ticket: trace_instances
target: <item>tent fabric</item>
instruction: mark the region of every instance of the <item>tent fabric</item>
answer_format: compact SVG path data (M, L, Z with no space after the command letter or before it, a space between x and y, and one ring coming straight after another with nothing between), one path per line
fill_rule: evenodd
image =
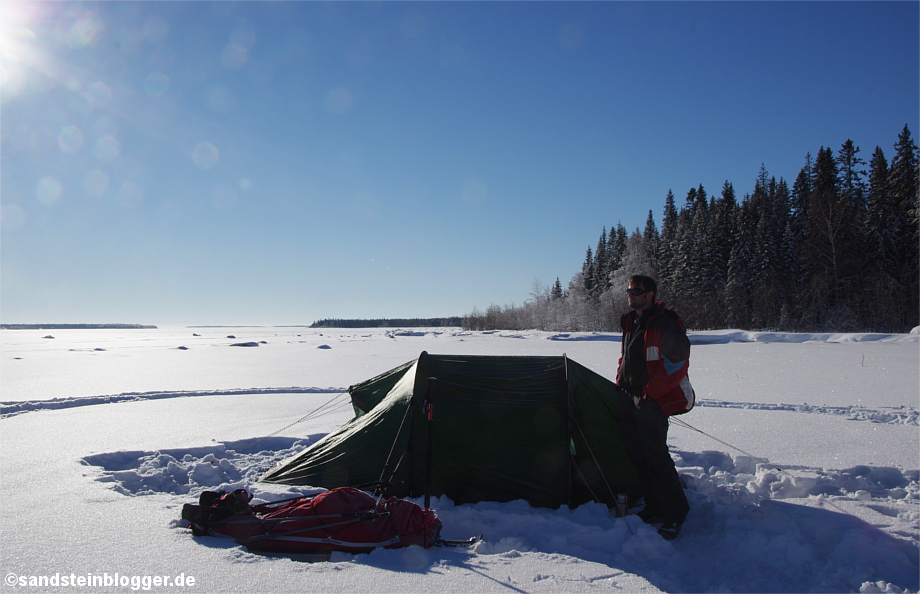
M637 495L638 477L627 455L618 421L617 386L609 380L564 356L430 355L424 352L417 359L349 388L356 417L302 452L276 465L259 479L265 482L331 488L387 481L385 496L418 497L425 495L428 422L421 405L429 380L433 378L433 426L430 495L449 497L455 504L523 499L538 507L575 506L593 499L613 506L618 494Z

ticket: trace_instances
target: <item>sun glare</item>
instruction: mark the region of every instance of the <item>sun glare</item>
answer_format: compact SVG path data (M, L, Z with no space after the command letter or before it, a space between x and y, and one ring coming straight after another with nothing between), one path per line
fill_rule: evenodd
M32 18L36 11L36 5L31 3L3 2L0 5L0 49L3 53L2 58L7 59L11 57L15 60L15 55L7 56L8 53L15 53L15 49L25 42L34 39L35 33L29 28Z
M0 87L6 96L11 90L15 95L15 90L25 83L26 74L31 43L35 40L35 33L30 27L33 17L40 6L36 3L0 2Z
M0 0L0 89L3 99L15 97L29 87L40 92L59 84L84 93L86 73L75 64L62 61L49 52L49 48L65 47L75 50L80 50L94 45L102 29L102 23L93 11L88 10L79 3L11 2Z

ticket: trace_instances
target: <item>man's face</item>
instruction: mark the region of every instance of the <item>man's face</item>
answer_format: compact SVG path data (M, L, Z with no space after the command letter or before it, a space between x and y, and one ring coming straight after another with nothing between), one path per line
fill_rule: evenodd
M630 282L628 286L627 300L629 308L638 312L641 312L653 305L654 301L654 293L645 291L643 287L640 285ZM633 293L643 291L641 294L637 295Z

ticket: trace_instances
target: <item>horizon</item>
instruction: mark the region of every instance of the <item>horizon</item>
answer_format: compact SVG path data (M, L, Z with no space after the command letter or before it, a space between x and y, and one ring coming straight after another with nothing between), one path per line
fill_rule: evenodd
M162 326L185 326L191 328L203 328L212 327L217 328L238 327L311 327L316 324L327 321L329 319L321 319L308 323L243 323L221 324L169 323L160 324L145 322L136 323L128 322L6 322L0 321L0 329L8 330L35 329L72 329L69 327L87 327L84 329L104 329L108 328L127 329L153 329ZM420 321L447 320L465 317L461 316L413 317L352 318L335 318L334 321L349 322L364 321L369 322L404 321ZM332 326L329 328L348 328Z
M914 2L688 2L513 3L9 2L0 3L0 142L0 308L5 319L157 319L169 324L254 320L276 323L314 313L317 319L431 318L447 309L463 316L488 307L522 305L537 285L568 284L604 227L642 228L650 210L659 226L668 190L680 204L687 191L701 185L713 196L728 180L740 198L752 191L761 167L792 184L808 155L853 139L865 161L880 146L889 160L902 127L920 131L920 5Z
M66 323L72 326L100 326L100 328L54 328L55 325L64 326L64 324L0 323L0 330L8 331L69 329L78 330L112 329L137 330L163 329L170 326L182 327L190 329L201 328L303 328L319 330L385 330L405 327L424 328L461 328L461 326L410 326L406 325L389 327L383 326L349 327L338 326L313 328L311 324L270 323L252 324L238 323L222 324L167 323L159 324L105 323ZM687 329L687 334L715 334L727 332L739 332L760 335L805 335L824 336L841 335L864 336L894 336L920 334L920 325L907 332L849 331L824 331L748 330L737 328L724 328L700 330L692 328ZM607 334L619 336L622 332L586 331L567 331L561 332L535 329L521 330L498 329L498 330L467 330L483 334L493 334L497 332L532 332L548 334ZM8 328L4 326L42 326L33 328ZM137 326L135 327L118 327L120 326ZM101 326L113 326L107 328Z

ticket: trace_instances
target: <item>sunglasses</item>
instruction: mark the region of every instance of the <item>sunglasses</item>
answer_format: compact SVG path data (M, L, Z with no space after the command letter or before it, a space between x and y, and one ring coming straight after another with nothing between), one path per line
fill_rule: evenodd
M635 296L639 296L644 294L650 291L641 288L627 288L625 292L629 295Z

